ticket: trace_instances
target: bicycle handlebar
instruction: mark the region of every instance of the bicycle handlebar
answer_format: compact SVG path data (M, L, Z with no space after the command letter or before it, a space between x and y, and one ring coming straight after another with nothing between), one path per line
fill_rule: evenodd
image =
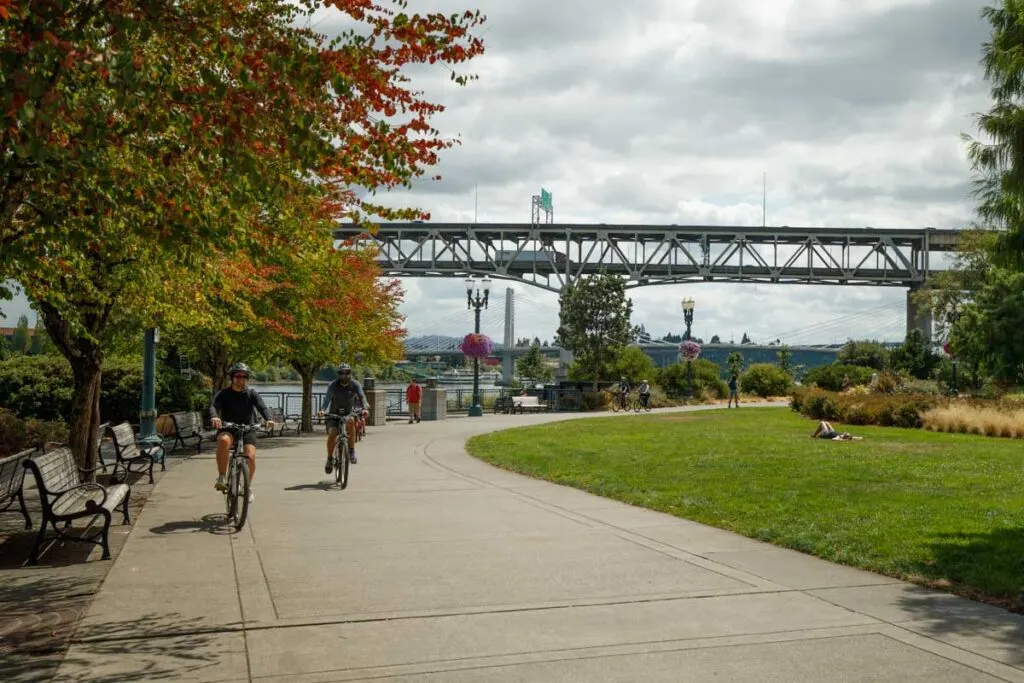
M229 422L222 422L220 429L245 433L262 429L264 425L263 423L247 424L241 424Z

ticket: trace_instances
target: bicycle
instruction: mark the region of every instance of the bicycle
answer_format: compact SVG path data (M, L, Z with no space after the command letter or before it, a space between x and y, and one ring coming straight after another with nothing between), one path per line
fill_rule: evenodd
M355 420L354 413L326 413L325 418L334 418L339 420L339 433L332 452L335 479L341 489L347 488L349 476L350 456L350 447L346 428L348 420Z
M234 442L229 459L226 483L225 497L227 521L233 524L238 532L242 529L247 518L251 480L249 461L244 452L244 435L263 429L263 424L253 424L249 425L224 422L221 426L221 431L227 431L232 433Z
M612 407L613 412L618 412L621 410L628 412L630 408L630 394L620 391L613 396Z
M642 409L649 413L651 410L650 395L647 396L646 401L642 396L638 395L633 404L633 411L639 413Z

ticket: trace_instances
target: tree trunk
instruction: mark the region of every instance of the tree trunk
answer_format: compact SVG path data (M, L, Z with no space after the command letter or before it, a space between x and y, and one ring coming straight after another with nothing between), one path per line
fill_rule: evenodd
M84 329L74 327L56 308L41 302L39 308L46 329L54 343L71 365L74 382L74 389L68 421L69 433L68 443L80 467L90 469L95 466L97 441L100 422L100 392L104 351L98 340L105 327L112 304L108 304L99 309L83 312ZM91 481L95 475L91 472L86 478Z
M321 364L305 363L307 364L292 360L290 364L300 376L302 380L302 397L301 420L300 430L303 432L313 432L312 417L312 386L315 374Z
M69 417L69 445L81 467L90 469L96 466L96 444L99 436L100 414L100 393L102 369L99 363L91 363L78 366L73 370L74 382L74 394ZM94 473L85 477L90 481L94 479Z

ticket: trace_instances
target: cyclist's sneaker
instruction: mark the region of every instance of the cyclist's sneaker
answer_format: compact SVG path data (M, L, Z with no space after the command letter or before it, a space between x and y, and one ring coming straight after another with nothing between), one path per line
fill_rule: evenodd
M248 501L251 505L254 501L254 491L251 485L250 486L248 497Z
M355 464L357 463L357 459L356 454L354 450L350 451L350 463Z
M325 474L331 474L333 470L334 465L333 461L333 457L329 456L328 457L325 464Z
M223 492L227 491L227 487L225 477L225 475L219 475L215 483L214 488L219 491Z

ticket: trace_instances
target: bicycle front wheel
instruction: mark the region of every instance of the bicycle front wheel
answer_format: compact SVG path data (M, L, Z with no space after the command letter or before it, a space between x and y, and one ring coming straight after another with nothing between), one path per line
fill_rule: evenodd
M642 407L641 402L639 398L633 400L632 405L633 410L635 413L639 413Z
M235 528L239 531L243 528L247 518L251 480L248 459L244 459L236 469L234 492L235 506L236 513L235 518Z
M622 402L619 397L615 397L612 402L612 408L613 412L619 412L622 407Z
M237 468L233 461L229 466L227 474L227 484L224 491L226 510L226 519L229 524L235 519L236 507L235 483L236 479L235 472Z
M346 489L348 482L349 469L350 463L349 461L350 455L349 445L346 440L340 443L340 447L335 449L335 469L336 481L341 489Z

